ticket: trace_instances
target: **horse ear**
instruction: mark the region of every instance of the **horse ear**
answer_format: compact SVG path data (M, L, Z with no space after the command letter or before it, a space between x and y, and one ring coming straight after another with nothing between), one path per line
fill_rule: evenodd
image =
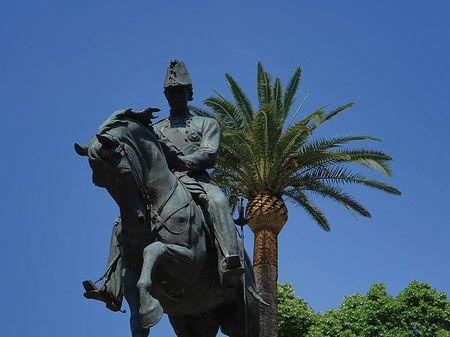
M98 140L103 146L108 147L116 147L119 145L118 141L108 134L96 134L96 136Z
M134 111L130 109L130 110L126 112L128 113L135 118L144 124L149 124L153 118L154 119L158 118L159 117L152 114L155 112L157 112L161 110L157 108L150 108L152 107L138 111Z
M88 145L79 145L78 143L74 143L74 148L77 154L81 156L88 156Z

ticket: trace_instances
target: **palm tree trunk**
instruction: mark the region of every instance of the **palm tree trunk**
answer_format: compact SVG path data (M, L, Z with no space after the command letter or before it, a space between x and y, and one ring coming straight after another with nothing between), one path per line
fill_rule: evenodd
M278 337L277 296L278 258L278 235L287 221L288 217L287 209L283 199L268 192L264 192L255 196L247 205L247 216L250 220L248 225L255 235L253 263L257 289L259 293L269 306L260 305L260 337Z
M259 293L270 306L260 305L260 337L278 337L277 301L278 254L277 234L268 230L261 230L255 233L254 252L254 260L253 265L255 276L257 289Z

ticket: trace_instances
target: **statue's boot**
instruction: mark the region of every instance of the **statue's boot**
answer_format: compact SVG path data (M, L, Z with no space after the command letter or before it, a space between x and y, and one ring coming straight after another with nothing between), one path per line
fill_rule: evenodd
M86 292L83 295L88 299L93 299L101 301L105 303L107 308L115 312L120 311L121 304L110 292L105 286L100 287L95 284L90 280L86 280L82 283Z
M214 225L214 230L218 246L217 252L218 252L219 273L222 286L228 288L237 286L241 284L241 277L245 271L243 264L239 255L239 250L235 233L227 233L228 228L224 226L219 226L216 222ZM221 234L225 232L225 235Z
M224 287L234 287L240 284L242 280L241 276L244 274L245 270L242 265L240 257L237 255L230 255L222 259L220 268L221 268L222 279L222 283Z
M141 318L142 326L145 328L150 328L157 324L161 319L163 314L163 310L158 300L148 295L148 302L146 299L146 303L142 303L142 298L141 301L141 307L139 311Z

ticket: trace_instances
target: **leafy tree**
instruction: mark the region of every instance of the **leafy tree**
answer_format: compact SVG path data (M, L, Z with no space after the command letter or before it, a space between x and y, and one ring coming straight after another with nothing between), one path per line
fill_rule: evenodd
M291 283L285 284L278 283L278 329L279 331L278 336L282 337L299 336L305 335L314 323L314 312L307 302L299 297L294 296L295 293Z
M348 104L329 112L323 107L295 121L299 108L292 118L288 119L301 78L301 68L297 69L285 89L279 77L273 80L258 62L257 73L258 107L256 111L248 97L231 76L225 74L233 99L233 103L216 92L217 96L208 98L203 102L213 113L195 107L191 108L195 114L216 118L222 127L221 150L212 176L216 183L224 189L233 204L240 193L249 200L247 206L247 214L251 219L249 225L255 236L253 264L258 291L270 306L261 308L261 336L277 336L277 309L278 235L288 219L288 212L284 198L303 208L322 229L329 231L330 225L323 211L312 201L311 196L318 196L336 201L352 212L370 218L369 211L341 187L346 184L357 184L397 195L402 194L399 190L381 181L369 179L351 169L352 164L358 164L366 168L376 170L389 177L393 174L388 164L393 159L382 152L369 149L347 149L344 145L362 140L381 141L375 137L349 135L326 138L310 139L315 130L320 126L354 104Z
M407 327L415 333L414 336L450 336L450 304L445 293L437 293L437 289L432 289L428 283L420 283L417 281L412 281L407 289L399 294L396 300L403 315L404 322Z
M391 322L398 322L398 311L393 297L387 294L385 285L381 283L374 283L365 296L358 294L354 294L344 298L344 302L340 305L341 323L344 330L352 333L357 336L365 336L369 337L376 336L382 336L385 332L395 328L395 323L393 327Z
M333 309L311 316L312 310L305 301L295 296L290 284L282 284L278 286L280 300L278 305L279 329L279 336L297 337L301 336L312 337L349 337L364 336L415 337L419 336L428 337L436 336L445 337L450 337L450 304L445 293L437 293L437 289L432 289L428 283L420 283L416 281L411 281L408 287L395 298L388 294L383 283L373 283L366 295L355 294L345 297L338 310Z

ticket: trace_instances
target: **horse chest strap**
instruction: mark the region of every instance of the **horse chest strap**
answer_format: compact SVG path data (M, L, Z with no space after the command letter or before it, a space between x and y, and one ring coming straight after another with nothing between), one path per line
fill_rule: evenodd
M155 212L153 209L151 212L151 216L152 230L158 231L163 227L164 223L160 216L165 206L174 193L178 184L176 178L171 188L166 195L158 210Z
M151 211L151 218L152 230L158 232L162 228L164 223L163 222L160 216L161 215L154 211Z
M165 206L175 191L176 188L178 184L177 183L177 178L176 180L175 178L174 183L169 191L166 195L157 212L158 215L162 215L161 214Z

